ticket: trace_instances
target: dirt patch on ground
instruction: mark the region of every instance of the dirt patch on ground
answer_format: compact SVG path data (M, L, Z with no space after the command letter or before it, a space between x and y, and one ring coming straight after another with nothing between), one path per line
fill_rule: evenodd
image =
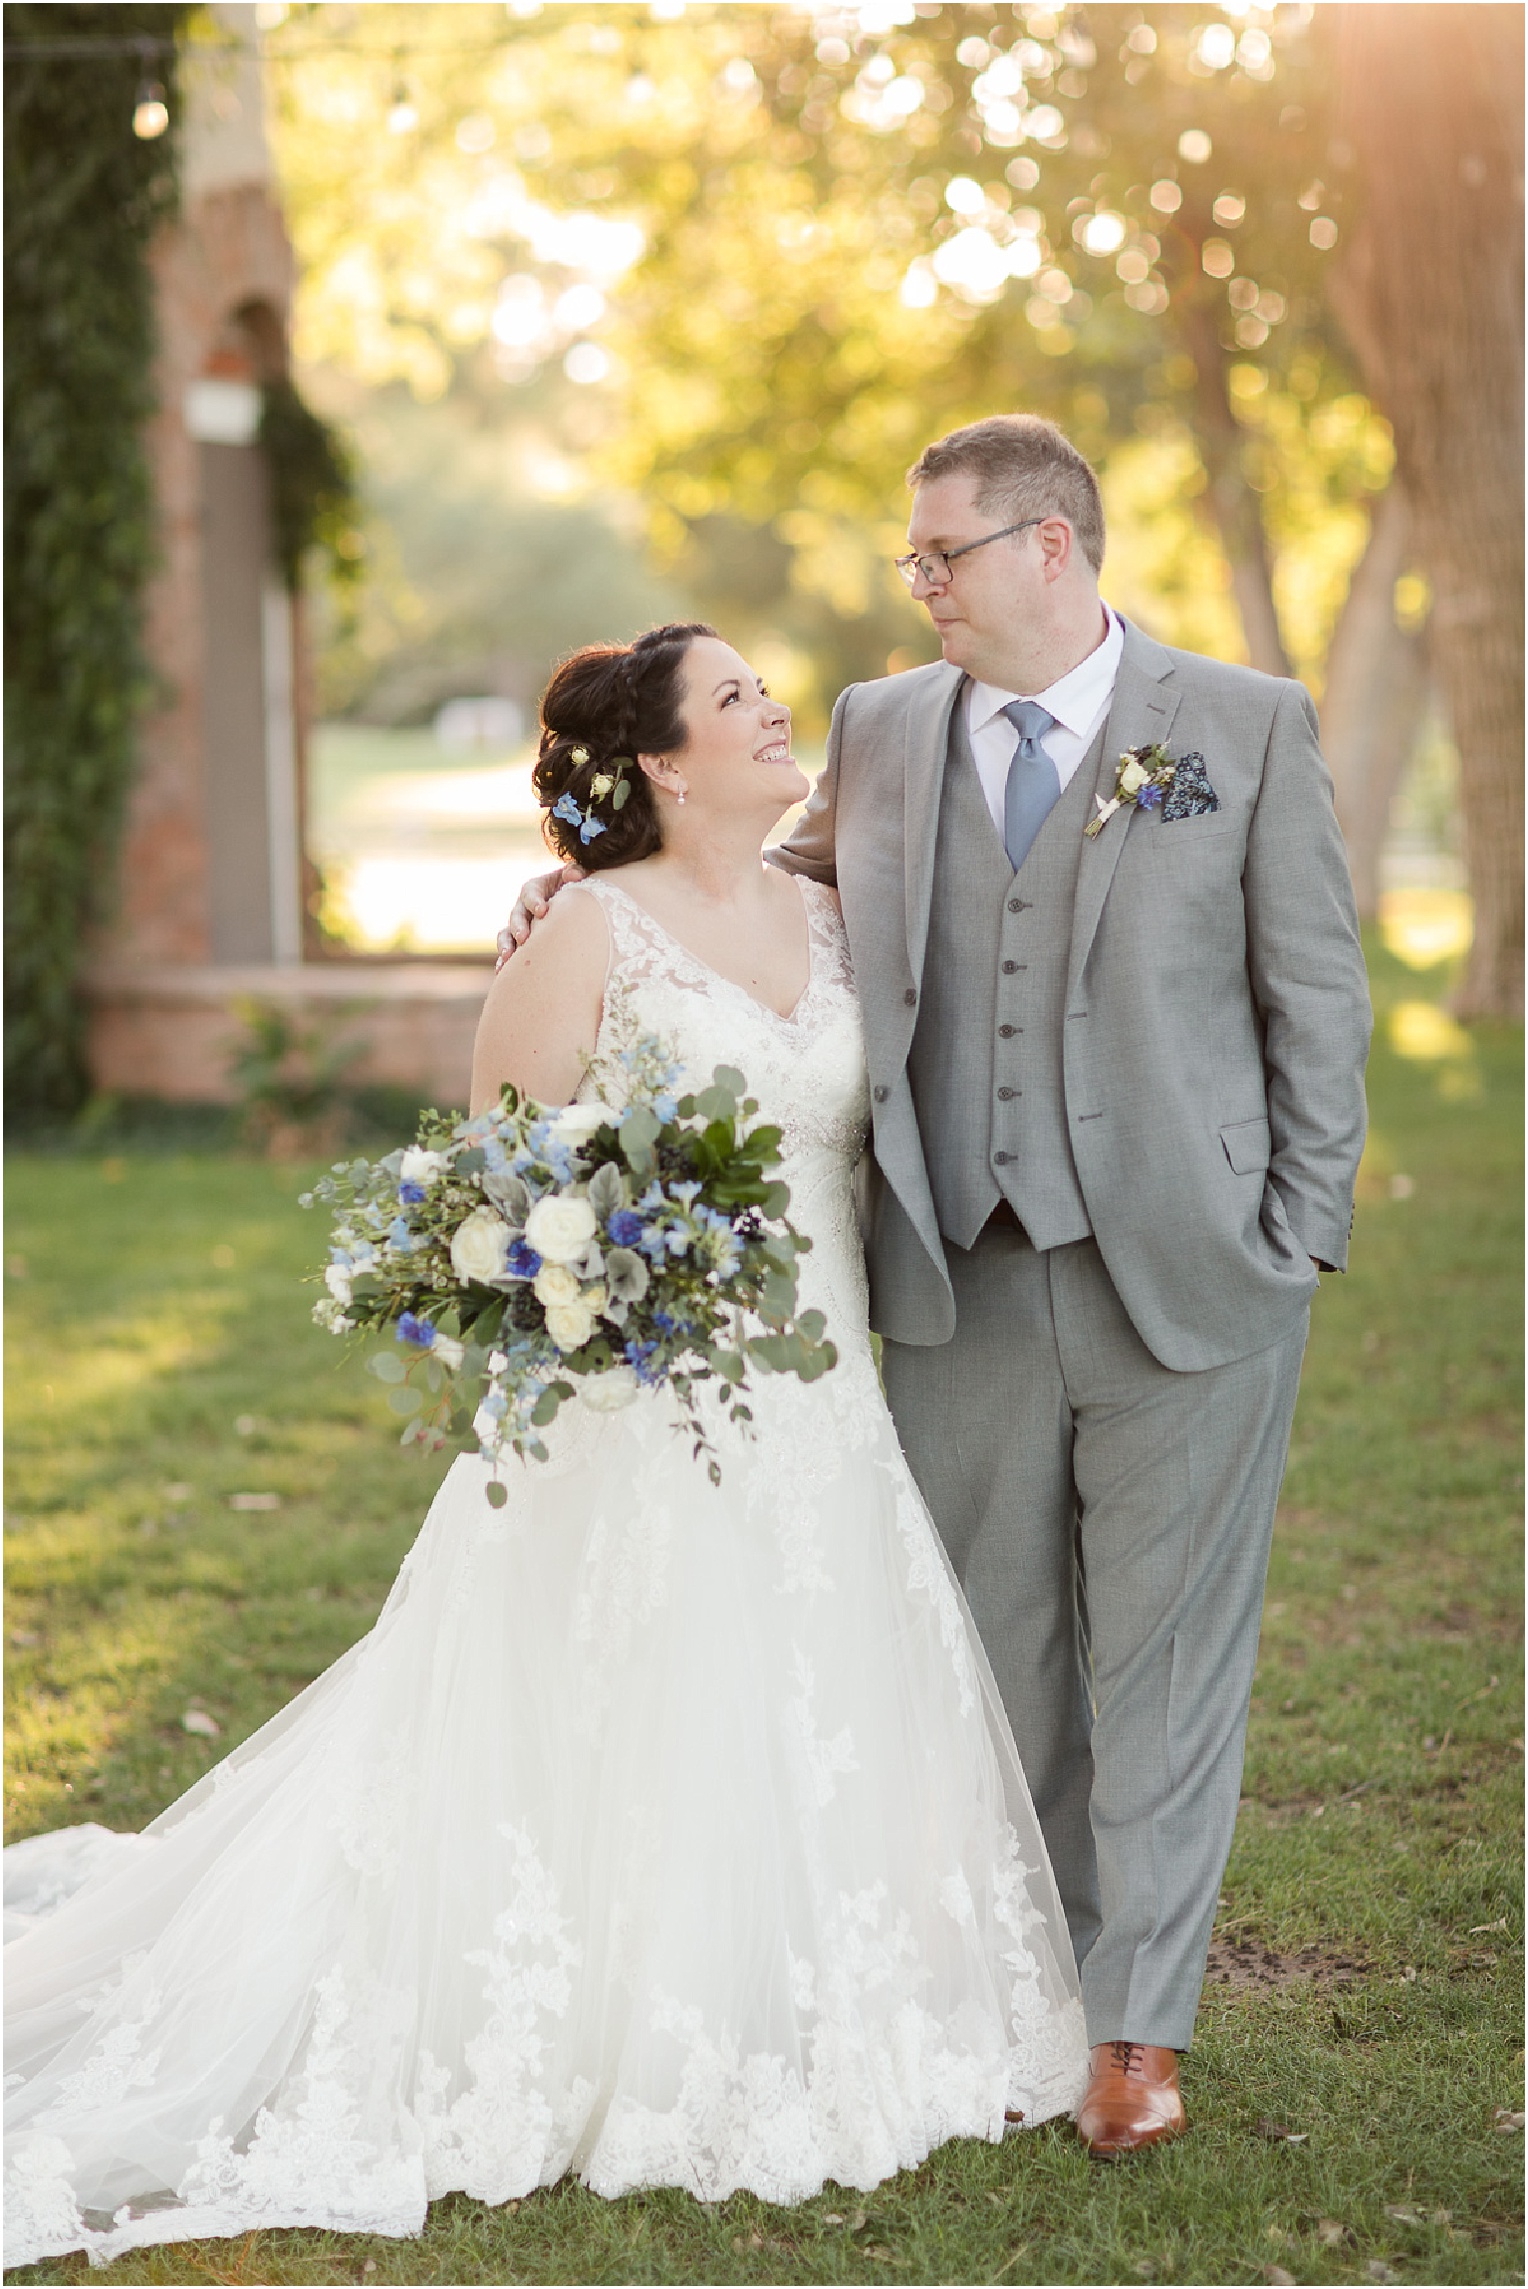
M1235 1992L1260 1992L1307 1984L1342 1989L1364 1974L1369 1967L1359 1958L1316 1947L1283 1953L1255 1938L1224 1938L1211 1941L1205 1985Z

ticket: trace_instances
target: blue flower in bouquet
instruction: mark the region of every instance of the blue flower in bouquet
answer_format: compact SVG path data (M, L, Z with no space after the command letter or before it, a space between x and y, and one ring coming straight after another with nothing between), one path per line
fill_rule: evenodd
M537 1160L550 1170L558 1187L570 1186L574 1179L573 1153L570 1144L558 1134L551 1121L539 1121L530 1129L528 1143Z
M398 1196L401 1203L406 1206L418 1205L426 1199L425 1187L413 1182L400 1183Z
M400 1216L392 1221L388 1233L388 1239L391 1246L400 1251L408 1251L414 1246L414 1236L406 1220Z
M698 1181L688 1180L683 1182L677 1182L671 1187L673 1197L688 1209L699 1196L703 1186Z
M436 1331L432 1323L426 1318L405 1311L400 1317L397 1329L396 1340L413 1344L422 1348L428 1348L434 1344Z
M663 1380L661 1367L655 1369L652 1363L658 1348L656 1342L631 1339L624 1346L625 1361L635 1370L640 1383L650 1386L655 1386Z
M678 1103L677 1096L666 1091L656 1095L652 1101L652 1111L661 1124L667 1125L677 1119Z
M642 1217L633 1209L623 1208L613 1212L607 1223L607 1231L610 1239L615 1246L631 1249L638 1246L644 1229Z
M533 1280L541 1269L543 1260L539 1253L521 1237L516 1237L512 1242L508 1251L506 1266L506 1274L510 1279L524 1281Z

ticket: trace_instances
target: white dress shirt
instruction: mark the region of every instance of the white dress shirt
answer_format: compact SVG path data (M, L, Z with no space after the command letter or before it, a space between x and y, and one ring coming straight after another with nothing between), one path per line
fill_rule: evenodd
M972 752L987 804L1000 834L1004 828L1006 784L1018 737L1002 710L1015 699L1032 699L1057 719L1040 742L1056 769L1063 792L1091 745L1111 703L1123 646L1124 624L1107 605L1108 628L1102 642L1075 667L1043 691L1032 694L1011 692L973 681L966 694L967 724Z

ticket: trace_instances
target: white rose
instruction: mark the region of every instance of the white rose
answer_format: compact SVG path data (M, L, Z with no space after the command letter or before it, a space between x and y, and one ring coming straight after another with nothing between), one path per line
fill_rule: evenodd
M582 1395L589 1407L597 1411L617 1411L632 1403L638 1394L638 1379L629 1367L619 1366L599 1375L586 1378L581 1387Z
M1122 769L1119 776L1119 788L1122 795L1135 795L1147 782L1150 775L1139 761L1131 760Z
M579 1282L574 1272L565 1265L544 1262L534 1280L534 1292L539 1302L549 1308L571 1304L577 1301L581 1292Z
M450 1372L454 1373L461 1367L465 1354L465 1347L460 1341L438 1332L431 1348L432 1355Z
M526 1221L525 1236L527 1242L545 1262L564 1264L575 1262L581 1258L596 1235L597 1221L587 1199L549 1194L535 1203Z
M465 1219L452 1238L450 1252L453 1269L463 1281L480 1284L494 1281L504 1276L508 1251L512 1237L509 1227L489 1207L477 1209Z
M606 1105L597 1102L588 1104L572 1104L559 1109L550 1119L550 1127L555 1137L576 1149L588 1141L602 1125L617 1125L619 1117Z
M582 1297L578 1301L548 1308L546 1314L547 1331L558 1348L565 1353L580 1350L593 1334L595 1316Z
M331 1262L325 1269L325 1282L332 1296L343 1306L352 1301L352 1276L350 1268Z
M403 1152L399 1173L400 1182L427 1185L434 1182L448 1168L448 1157L445 1153L412 1147Z

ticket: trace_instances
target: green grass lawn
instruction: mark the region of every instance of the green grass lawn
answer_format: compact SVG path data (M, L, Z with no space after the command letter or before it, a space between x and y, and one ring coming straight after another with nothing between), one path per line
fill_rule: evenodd
M140 2253L107 2270L117 2281L364 2282L1504 2282L1522 2279L1520 1510L1520 1041L1503 1033L1464 1038L1392 1012L1436 997L1443 985L1376 954L1372 1123L1349 1273L1319 1295L1272 1569L1241 1816L1218 1924L1215 1969L1184 2078L1194 2135L1114 2171L1089 2164L1065 2127L943 2151L870 2197L832 2195L787 2212L741 2197L711 2210L673 2192L604 2204L569 2184L496 2212L460 2198L438 2205L418 2243L288 2232ZM8 1834L14 1838L82 1818L139 1826L366 1629L417 1526L441 1468L400 1455L382 1391L310 1324L299 1278L320 1253L321 1225L295 1205L308 1174L235 1157L96 1139L88 1148L9 1160ZM74 2260L34 2266L17 2280L85 2281ZM192 1707L222 1728L214 1741L182 1729ZM279 1496L279 1508L232 1510L231 1496Z

